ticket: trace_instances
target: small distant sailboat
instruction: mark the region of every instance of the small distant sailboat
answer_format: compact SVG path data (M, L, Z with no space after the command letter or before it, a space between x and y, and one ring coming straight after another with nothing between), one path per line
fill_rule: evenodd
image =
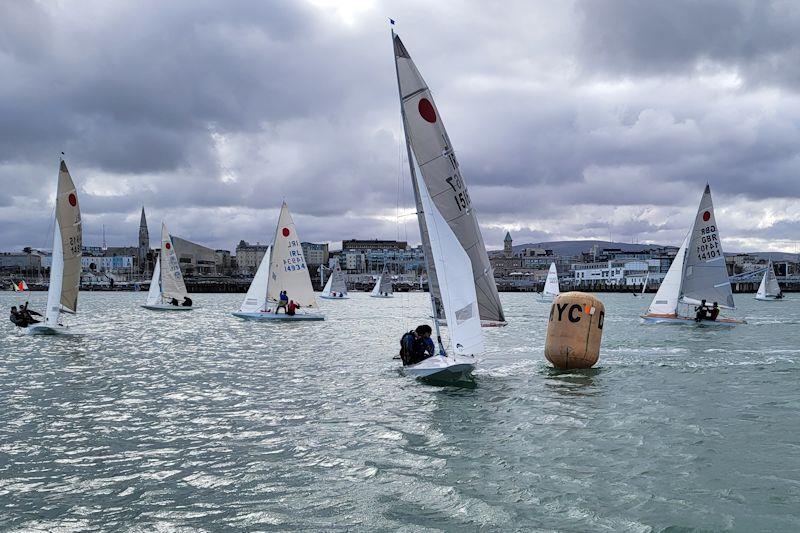
M721 309L736 309L715 218L713 204L709 185L706 185L694 222L677 253L646 314L642 316L642 322L648 324L675 324L732 327L747 322L733 318L718 318L713 321L707 320L697 323L690 307L700 305L703 299L709 307L716 302Z
M406 146L428 278L438 353L418 363L404 366L403 371L410 376L437 381L461 381L469 378L476 365L475 357L484 350L481 319L484 315L499 323L505 321L479 229L449 140L432 101L431 95L399 37L392 32ZM440 314L447 322L449 351L445 349L440 330ZM486 307L481 306L476 287L480 289ZM420 167L422 179L417 179L415 161ZM442 313L437 312L440 304Z
M52 259L46 311L42 322L30 325L24 330L28 335L74 335L78 333L62 323L62 314L76 314L81 272L82 240L82 222L76 189L63 158L60 163L57 191Z
M371 297L380 298L389 298L393 297L393 287L391 277L385 265L370 295Z
M558 278L557 268L554 262L550 266L542 294L542 301L550 302L554 300L560 293Z
M164 222L162 222L161 245L160 253L155 264L146 302L142 307L146 309L158 311L189 311L194 308L190 305L182 305L187 300L188 294L180 268L180 264L170 235ZM166 265L163 269L161 264Z
M281 209L273 245L267 249L238 312L231 313L236 317L249 320L318 321L326 319L318 307L306 262L302 251L301 242L285 201ZM282 314L277 313L281 291L286 291L287 297L299 306L294 315Z
M22 280L18 282L12 282L12 287L15 292L21 292L28 291L29 289L27 283L24 281L26 280Z
M756 300L767 301L780 301L783 299L783 295L774 272L772 261L770 260L767 268L762 279L755 298Z
M338 261L335 264L322 292L320 297L324 299L332 299L336 300L349 298L344 274L341 270Z

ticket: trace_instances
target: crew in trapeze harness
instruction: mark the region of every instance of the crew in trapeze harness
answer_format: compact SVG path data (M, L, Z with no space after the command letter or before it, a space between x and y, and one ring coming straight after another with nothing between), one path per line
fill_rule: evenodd
M429 325L423 324L403 335L400 341L401 348L399 356L404 366L416 364L435 354L435 346L433 340L431 339L432 329Z
M25 328L32 324L41 322L39 320L35 319L33 315L42 316L40 313L28 309L28 303L26 300L25 304L20 306L18 310L16 306L12 306L9 319L16 326Z

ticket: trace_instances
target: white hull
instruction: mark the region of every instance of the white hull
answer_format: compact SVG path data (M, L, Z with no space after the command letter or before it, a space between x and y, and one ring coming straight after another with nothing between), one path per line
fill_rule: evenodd
M58 326L49 326L42 323L30 325L26 328L23 328L26 335L42 335L65 336L75 336L83 334L66 326L56 325Z
M403 372L407 375L420 379L455 382L469 380L476 366L474 357L452 356L445 357L436 355L438 356L433 356L413 365L403 366Z
M653 316L644 315L640 318L642 323L652 325L656 324L677 325L704 327L732 328L740 324L746 324L746 321L729 318L722 318L715 321L705 320L698 322L693 318L687 317L675 317Z
M778 298L770 296L755 296L754 299L760 301L783 301L786 299L784 298Z
M335 300L344 300L349 299L349 296L336 296L336 297L328 295L320 295L320 298L324 299Z
M542 302L546 302L549 303L554 301L555 297L554 295L549 295L541 294L540 298Z
M268 312L233 312L232 315L246 320L263 321L285 321L289 322L294 321L321 321L325 319L324 315L320 313L297 313L294 315L288 315L283 313L279 314Z
M150 304L145 304L140 307L150 310L159 311L190 311L195 308L190 306L191 307L176 306L169 304L156 304L148 305Z

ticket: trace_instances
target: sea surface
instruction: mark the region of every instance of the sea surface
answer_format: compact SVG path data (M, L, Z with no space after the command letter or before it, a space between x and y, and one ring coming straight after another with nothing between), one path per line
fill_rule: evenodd
M800 531L800 294L778 303L755 302L750 295L737 295L738 313L750 322L732 330L639 324L638 317L650 301L627 294L599 294L607 309L599 366L589 371L562 373L550 368L543 355L549 306L528 293L501 294L510 325L485 330L487 347L472 388L435 387L400 376L395 356L401 334L426 319L429 308L423 293L400 294L388 301L359 293L344 301L320 301L329 319L322 323L270 324L247 322L231 317L244 295L192 294L198 308L190 313L157 313L140 308L146 293L81 293L76 325L89 334L80 338L26 337L5 320L0 329L0 531L276 531L293 529L335 531ZM0 293L3 309L21 301L17 294ZM46 293L30 293L31 306L42 309Z

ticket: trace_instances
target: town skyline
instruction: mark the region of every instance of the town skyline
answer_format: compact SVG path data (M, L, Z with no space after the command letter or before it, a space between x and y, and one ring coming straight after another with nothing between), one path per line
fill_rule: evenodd
M364 238L383 235L417 242L407 165L401 156L403 138L387 19L390 15L433 92L457 154L488 248L500 250L507 229L523 242L596 239L677 245L686 232L706 181L711 184L724 249L731 251L792 251L800 237L800 185L796 153L800 138L800 104L793 48L800 10L792 4L738 1L720 4L587 1L506 3L501 11L481 3L462 2L457 8L420 2L311 2L217 4L186 2L140 4L4 2L0 7L0 30L9 37L0 44L5 75L0 121L0 250L47 246L58 154L64 151L81 199L87 242L99 242L104 224L107 242L127 243L125 226L136 223L140 206L145 204L153 221L165 219L176 235L217 248L269 239L283 198L289 203L303 240L323 242L332 234Z

